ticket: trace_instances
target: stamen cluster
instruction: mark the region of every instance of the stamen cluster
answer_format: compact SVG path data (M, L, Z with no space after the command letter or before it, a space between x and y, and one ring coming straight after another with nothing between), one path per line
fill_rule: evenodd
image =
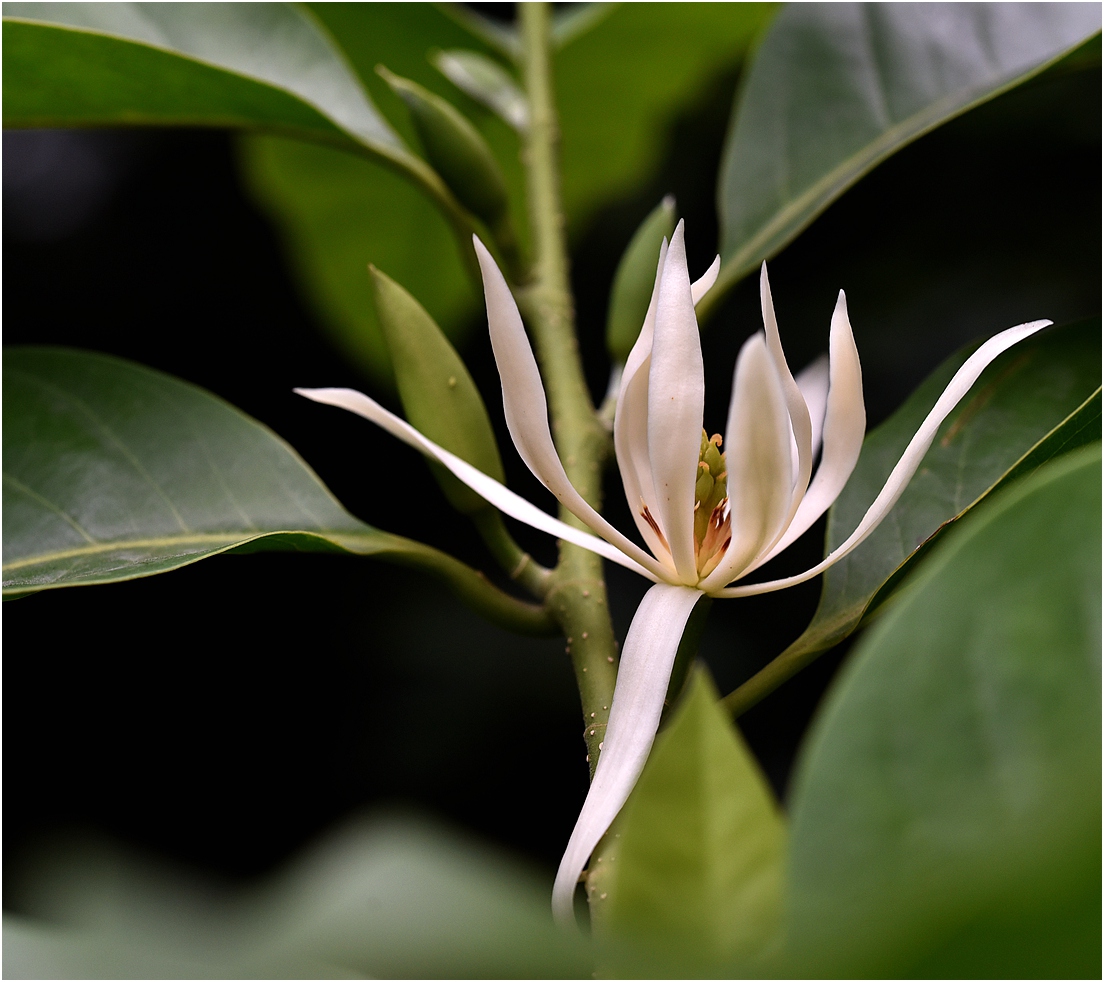
M694 521L695 547L699 573L703 577L713 571L731 541L731 534L729 522L729 500L727 494L727 472L724 453L720 451L723 441L721 434L714 434L709 438L703 428L695 490Z

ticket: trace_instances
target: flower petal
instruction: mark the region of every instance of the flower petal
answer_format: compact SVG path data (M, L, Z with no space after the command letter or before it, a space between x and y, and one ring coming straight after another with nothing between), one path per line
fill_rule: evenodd
M625 554L615 546L590 534L574 528L548 514L424 436L402 419L391 413L366 395L347 388L327 388L317 389L295 388L296 393L314 401L348 410L372 421L404 442L445 466L457 477L505 514L557 537L581 546L654 581L663 578Z
M675 567L682 582L692 585L698 581L694 534L694 504L704 407L704 365L686 265L683 221L673 234L664 265L657 301L648 390L648 448L655 498L646 502L666 536Z
M732 540L718 566L701 584L703 590L721 587L739 575L777 539L789 517L793 478L790 419L782 382L777 373L763 334L755 333L743 346L738 356L724 442Z
M490 254L476 236L472 236L483 278L491 342L502 385L504 410L508 429L521 457L537 478L556 496L559 502L591 529L652 573L654 577L664 578L669 575L655 559L612 526L583 498L569 480L554 446L548 421L546 393L515 301L505 280Z
M841 289L832 321L830 340L830 387L827 394L827 410L824 422L824 450L816 475L784 535L761 562L766 561L786 548L810 527L833 503L845 485L858 460L865 432L866 420L862 389L861 367L847 312L845 294Z
M781 345L765 261L761 267L761 306L767 347L782 385L798 455L798 465L794 472L794 483L790 506L790 518L794 515L808 486L812 467L812 429L809 411L799 388L790 371Z
M553 892L553 913L559 923L574 926L573 897L578 878L593 851L628 798L646 762L657 731L675 657L688 619L702 592L691 588L658 583L645 594L629 628L620 662L604 744L591 785L558 870Z
M881 490L853 533L820 563L801 574L773 581L709 591L715 597L734 597L754 595L783 589L810 579L836 563L860 544L888 514L918 467L935 437L939 426L966 394L983 371L997 356L1020 341L1052 323L1048 319L1023 324L1000 333L982 344L957 372L915 434Z
M796 376L795 380L810 413L812 450L814 457L820 448L825 420L830 382L830 362L827 354L823 354L812 362Z
M711 265L702 276L691 284L691 294L693 303L695 307L712 287L716 281L719 274L721 262L720 256L717 255Z
M672 578L676 575L666 544L643 516L642 502L655 501L655 495L648 450L647 412L648 408L648 383L655 316L659 287L668 246L665 238L661 245L655 282L649 307L639 336L626 361L622 377L614 419L614 447L628 505L641 535L651 551L670 572Z
M795 377L795 381L810 413L811 431L811 450L814 459L820 447L829 384L828 355L822 355L812 362ZM796 439L791 436L791 456L793 469L796 474L799 468L799 455Z

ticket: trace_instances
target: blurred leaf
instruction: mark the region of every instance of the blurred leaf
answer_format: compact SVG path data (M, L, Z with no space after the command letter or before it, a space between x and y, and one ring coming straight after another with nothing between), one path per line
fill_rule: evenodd
M386 168L327 148L268 137L245 137L241 157L245 181L259 205L280 228L306 294L337 347L369 378L384 388L393 384L391 367L375 313L367 267L372 262L400 282L418 299L453 342L460 344L482 302L473 280L465 273L464 258L450 225L425 197ZM408 140L417 140L405 105L374 72L378 63L440 95L453 100L457 92L431 65L426 57L431 48L472 44L468 33L435 4L324 4L310 8L340 45L364 85ZM503 168L515 215L524 210L516 136L506 125L494 118L474 120ZM475 102L459 108L480 111Z
M274 137L260 136L245 139L241 146L244 178L255 199L281 229L309 301L318 312L323 326L351 362L379 385L392 385L392 370L374 308L367 266L371 262L402 280L453 340L459 344L477 308L477 295L464 272L456 242L448 226L427 199L398 176L373 163L329 148Z
M554 66L562 139L563 197L572 233L580 233L598 208L615 199L632 194L654 176L668 147L669 130L679 112L701 98L711 84L735 71L755 36L774 14L775 4L630 3L613 6L606 17L556 55Z
M746 963L776 943L781 919L785 828L773 795L738 732L717 702L717 694L705 671L696 671L675 714L658 738L639 781L615 826L619 836L601 886L609 895L603 920L613 935L642 944L641 956L665 952L705 966L738 959Z
M526 97L510 74L498 63L480 53L466 50L436 51L430 59L440 72L467 95L496 112L501 118L519 132L525 132L529 123L529 111Z
M462 348L464 333L481 306L481 297L465 275L450 226L423 199L382 168L327 149L268 138L248 138L243 157L247 182L259 203L283 231L307 293L339 347L377 384L389 384L391 371L373 309L365 266L370 262L386 270L419 300L452 341ZM731 71L774 8L758 4L722 5L688 3L619 5L556 56L554 67L561 122L564 202L571 233L580 233L599 207L642 186L654 173L667 149L665 128L719 76ZM480 37L489 47L472 55L492 65L493 39L485 32L469 33L459 22L477 16L454 5L408 4L319 4L310 8L335 38L375 100L408 139L415 137L400 102L373 74L378 63L457 104L486 139L503 170L512 213L524 242L526 205L516 131L497 117L481 111L477 95L467 106L426 57L438 49L471 48Z
M231 126L289 131L333 143L357 143L398 163L413 159L399 137L384 120L323 30L296 5L277 3L158 4L154 3L7 3L4 8L4 126L171 125Z
M573 3L563 8L555 13L552 28L552 36L554 45L559 48L565 47L591 30L614 10L619 4L610 2L591 2L589 3Z
M387 341L406 418L420 432L501 483L505 483L505 475L489 415L471 376L458 354L420 304L400 285L373 267L371 271L378 315ZM435 465L432 470L453 507L468 514L489 507L486 501L442 467Z
M713 310L731 286L779 251L852 184L879 163L927 131L1026 80L1100 30L1100 10L1088 4L985 4L925 5L836 3L790 5L777 17L759 49L735 108L718 182L723 265L719 280L702 306Z
M895 605L862 642L832 689L802 752L793 797L790 936L795 971L833 977L1096 977L1100 968L1100 615L1100 445L1059 458L1005 492L975 522L959 527L932 556Z
M548 904L549 887L485 848L423 823L395 819L357 822L317 846L288 869L252 889L233 891L126 856L91 852L60 854L38 871L37 918L5 918L5 973L12 977L94 978L205 977L244 978L460 978L589 977L591 967L585 944L553 927Z
M502 55L512 60L519 58L522 53L521 41L516 26L485 16L470 5L458 2L443 2L433 5L440 9L444 14L463 27L472 35Z
M888 517L860 546L824 574L822 593L814 618L801 636L761 673L726 698L726 703L736 714L744 711L777 686L776 673L788 678L822 652L849 636L923 554L923 546L944 527L966 515L1012 472L1021 477L1025 469L1099 436L1099 413L1091 399L1100 384L1100 323L1099 319L1050 329L1002 354L977 381L972 393L943 424L923 462ZM850 535L880 490L905 447L951 377L974 346L953 355L924 382L892 417L868 435L853 474L829 513L825 555Z
M14 348L4 356L3 537L3 594L18 595L43 589L112 582L164 572L230 550L344 551L423 568L444 579L462 598L490 618L523 631L543 632L549 626L543 611L502 594L475 571L435 549L373 528L348 514L297 454L271 431L211 394L167 375L108 356L57 348Z

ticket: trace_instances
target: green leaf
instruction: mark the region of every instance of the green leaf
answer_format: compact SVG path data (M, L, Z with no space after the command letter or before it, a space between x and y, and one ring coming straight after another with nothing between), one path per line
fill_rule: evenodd
M788 5L773 23L760 48L735 107L718 183L723 265L717 284L703 302L703 317L718 304L729 288L792 240L834 200L873 167L922 134L1031 77L1100 30L1099 10L1090 5L960 4L946 7L892 4L835 3Z
M4 126L153 125L208 125L292 131L309 138L342 143L355 142L399 162L411 157L402 141L381 116L335 46L315 21L294 4L10 3L4 7Z
M897 603L863 640L831 691L801 754L793 796L789 943L795 972L832 977L1096 977L1100 970L1101 649L1100 444L1053 461L1006 491L976 522L962 526L933 554Z
M372 266L371 270L378 316L387 341L406 418L414 427L437 443L501 483L505 483L505 474L490 419L482 399L465 365L445 336L420 304L401 286ZM432 469L452 505L465 514L488 508L487 502L443 468L436 464Z
M785 841L785 825L770 790L742 739L717 702L717 694L705 671L699 670L692 676L679 707L655 744L642 775L615 826L618 839L603 871L602 889L609 894L603 918L611 934L643 944L647 950L677 954L694 963L715 965L736 960L746 963L776 943L782 908L782 864Z
M223 885L186 877L117 850L61 850L35 868L36 918L4 916L5 972L27 978L584 978L593 970L587 944L556 929L548 912L548 885L487 848L422 821L391 819L359 820L317 844L283 870L246 889L229 890Z
M3 512L3 594L7 596L60 587L114 582L168 571L226 551L288 550L349 552L422 568L437 575L484 615L522 631L547 632L550 622L542 610L501 593L475 571L433 548L376 529L348 514L293 449L260 424L209 393L164 374L108 356L57 348L14 348L4 355Z
M863 544L825 573L820 603L808 628L773 662L725 700L734 713L743 712L816 657L851 634L925 552L923 548L941 529L969 514L997 486L1057 454L1099 437L1099 401L1092 398L1100 384L1100 320L1094 320L1050 329L1002 354L984 373L968 396L943 424L924 461L888 517ZM911 437L971 348L959 352L938 368L892 417L866 437L856 469L829 513L825 555L848 537L876 496Z

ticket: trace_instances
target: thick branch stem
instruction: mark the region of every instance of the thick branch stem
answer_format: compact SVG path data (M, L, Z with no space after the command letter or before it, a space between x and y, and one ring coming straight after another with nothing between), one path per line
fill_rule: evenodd
M531 120L523 152L533 244L533 279L517 296L533 338L549 400L553 436L570 480L592 507L601 508L601 467L609 448L609 434L597 417L585 381L576 339L558 161L559 135L553 88L550 34L551 6L543 2L518 5L523 44L522 69L530 104ZM616 677L616 645L609 617L601 560L590 552L564 542L545 602L565 632L580 691L589 761L592 775L604 735ZM561 518L579 526L579 522L562 508Z

